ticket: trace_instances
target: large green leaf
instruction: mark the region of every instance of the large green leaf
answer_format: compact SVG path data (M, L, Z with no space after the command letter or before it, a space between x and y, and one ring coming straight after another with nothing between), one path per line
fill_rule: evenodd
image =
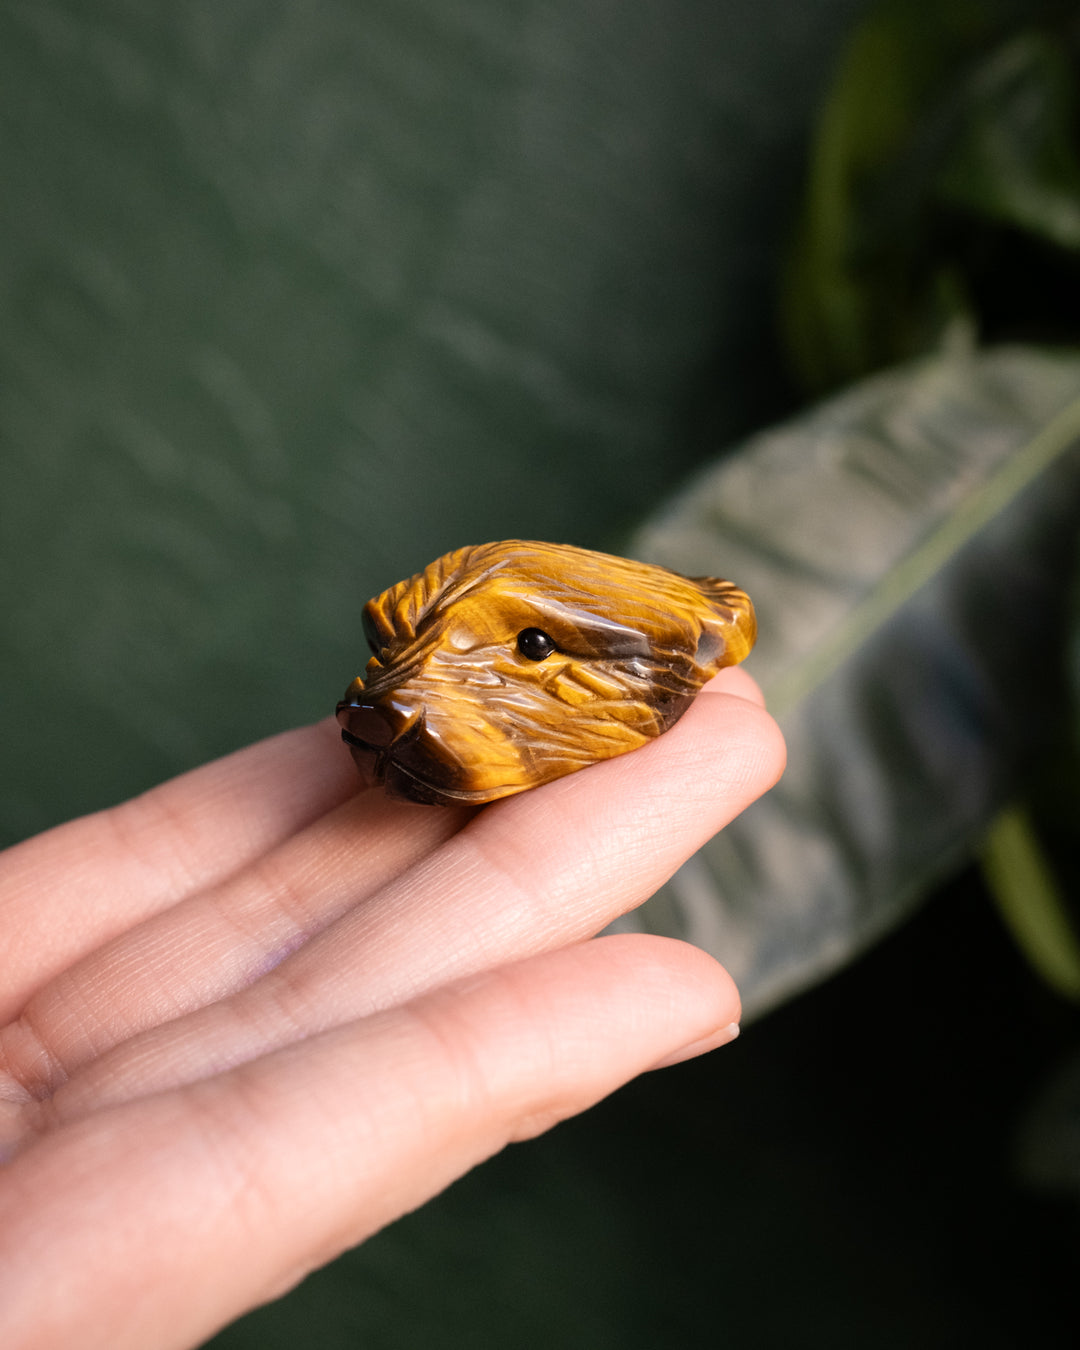
M631 924L686 937L723 958L741 985L747 1010L759 1012L830 973L907 913L928 887L968 854L1061 711L1067 582L1080 514L1080 357L1004 348L983 355L959 351L879 376L750 444L695 482L635 538L634 553L685 572L729 575L749 590L759 610L761 637L748 665L760 681L789 738L790 766L779 787L691 860Z

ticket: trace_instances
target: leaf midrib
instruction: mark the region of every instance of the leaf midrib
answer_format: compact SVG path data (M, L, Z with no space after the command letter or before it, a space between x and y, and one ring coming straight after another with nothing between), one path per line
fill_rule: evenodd
M1080 395L1065 405L1034 437L1007 458L973 494L881 579L835 628L821 638L809 652L784 673L763 684L769 710L779 719L797 707L879 630L976 535L1080 440Z

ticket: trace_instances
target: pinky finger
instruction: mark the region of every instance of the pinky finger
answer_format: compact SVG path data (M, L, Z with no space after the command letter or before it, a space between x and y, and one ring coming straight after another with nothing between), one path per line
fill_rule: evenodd
M8 1348L79 1342L86 1350L192 1346L250 1307L283 1293L310 1271L422 1202L511 1140L531 1136L588 1107L641 1071L678 1058L682 1047L709 1048L738 1017L738 995L724 970L698 949L666 939L629 935L602 938L468 979L407 1004L316 1036L206 1081L119 1106L66 1126L30 1145L8 1168L0 1209L0 1318Z

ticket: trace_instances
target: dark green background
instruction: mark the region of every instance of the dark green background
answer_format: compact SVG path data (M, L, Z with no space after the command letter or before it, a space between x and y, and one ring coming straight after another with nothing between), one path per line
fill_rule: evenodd
M800 193L812 114L859 0L596 0L346 3L342 0L0 0L0 729L0 832L6 841L128 794L203 758L327 711L364 658L357 620L362 600L453 545L520 534L614 548L692 467L794 402L772 335L777 263ZM1057 1010L1025 975L973 886L963 903L928 914L861 966L751 1030L731 1051L642 1081L541 1141L512 1149L281 1302L227 1331L222 1346L511 1347L739 1346L1007 1347L1069 1345L1068 1215L1020 1191L1009 1167L1021 1107L1057 1047Z
M211 755L326 711L365 658L356 623L362 601L452 546L506 536L613 546L685 473L727 438L774 415L787 399L772 340L776 255L790 227L813 109L857 0L583 0L296 1L5 0L0 6L0 508L5 626L0 672L5 767L0 827L7 840L122 796Z

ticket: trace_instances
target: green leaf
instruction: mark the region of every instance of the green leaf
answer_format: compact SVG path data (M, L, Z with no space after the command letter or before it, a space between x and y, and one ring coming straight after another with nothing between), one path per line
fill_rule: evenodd
M1049 986L1068 999L1080 1001L1080 942L1071 924L1060 887L1036 835L1027 812L1016 806L1005 807L992 824L981 858L984 875L1005 922L1031 964Z
M748 664L780 717L789 745L789 769L780 785L687 864L631 924L685 937L715 953L738 979L749 1012L760 1012L835 970L910 911L932 884L969 857L1055 718L1060 716L1067 590L1080 511L1080 356L1003 348L980 355L958 351L875 377L777 430L761 435L700 478L636 537L630 551L684 572L727 575L748 589L758 609L761 638Z
M1075 253L1080 244L1080 159L1077 148L1077 34L1062 24L1054 3L993 0L928 7L919 0L882 0L855 31L841 60L816 130L804 205L781 290L781 323L790 360L805 388L819 392L934 348L959 316L986 337L1076 341L1080 334L1070 297L1080 286Z
M871 370L895 354L911 303L909 276L938 155L913 146L929 109L935 106L948 75L969 50L984 39L1000 6L965 3L928 7L919 0L887 0L874 6L852 35L841 58L819 120L811 155L806 196L785 280L780 318L791 359L806 388L819 390Z
M979 214L991 217L1032 233L1068 250L1080 249L1080 166L1074 145L1076 110L1075 72L1067 55L1048 33L1029 32L1001 47L969 80L964 91L963 129L939 180L941 197Z
M1023 804L1009 804L992 823L980 857L984 877L1005 925L1039 977L1066 999L1080 1000L1080 911L1080 838L1077 831L1077 812L1080 801L1080 566L1074 574L1063 675L1063 716L1053 728L1032 780L1025 785Z

